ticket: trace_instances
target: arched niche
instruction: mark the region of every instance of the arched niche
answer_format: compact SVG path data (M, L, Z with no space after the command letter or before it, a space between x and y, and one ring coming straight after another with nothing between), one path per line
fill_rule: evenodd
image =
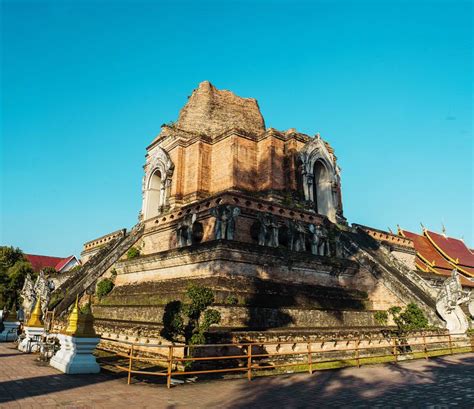
M159 147L155 147L150 153L145 166L145 174L143 179L142 192L143 197L142 212L142 219L146 220L157 216L165 210L168 206L171 184L171 179L173 174L174 166L166 151Z
M160 212L161 201L162 191L163 188L162 183L161 173L157 168L149 179L147 191L146 206L144 214L144 220L158 216Z
M317 137L307 143L298 154L298 162L302 162L298 168L297 177L301 178L302 190L303 195L306 201L313 204L315 211L320 214L327 216L329 220L336 222L336 214L342 215L342 206L340 202L340 189L339 170L336 164L334 156L328 150L323 140Z
M314 165L313 170L313 199L315 207L316 212L326 216L330 216L331 209L333 208L332 192L331 185L332 187L331 178L329 172L326 166L322 160L317 160Z

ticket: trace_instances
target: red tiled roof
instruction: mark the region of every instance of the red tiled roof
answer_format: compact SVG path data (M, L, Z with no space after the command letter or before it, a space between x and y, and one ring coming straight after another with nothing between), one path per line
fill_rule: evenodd
M38 272L43 269L47 267L53 268L57 271L60 271L69 261L76 256L70 256L65 258L61 257L56 257L37 255L25 254L25 258L31 263L34 270Z
M402 235L412 240L414 244L415 249L420 257L424 259L433 266L439 267L451 271L453 268L453 266L447 262L431 244L427 238L423 236L405 230L401 230Z
M75 258L75 256L73 255L66 258L65 258L57 264L55 268L57 271L61 271L61 269L65 267L69 262Z
M465 244L462 240L444 236L434 232L425 230L425 234L441 251L445 256L453 262L462 266L470 267L474 268L474 255Z
M421 275L425 273L431 273L438 274L447 278L451 276L451 270L434 267L429 266L426 264L417 256L415 262L415 264ZM474 288L474 283L463 276L459 274L460 278L461 284L466 287L470 287Z
M473 277L474 277L474 268L470 267L462 266L460 267L461 271L462 271Z

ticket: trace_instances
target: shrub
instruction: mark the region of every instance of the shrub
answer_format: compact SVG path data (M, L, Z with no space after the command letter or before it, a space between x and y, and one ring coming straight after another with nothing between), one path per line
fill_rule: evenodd
M74 266L74 267L67 271L67 273L71 274L72 275L77 273L82 267L83 266L79 264L79 265Z
M405 331L421 329L427 328L429 324L428 320L418 305L414 303L409 303L406 307L404 311L402 311L402 308L397 306L391 307L388 311L392 316L395 323L400 331Z
M99 298L99 299L105 296L111 292L114 287L114 283L110 279L106 278L102 280L97 284L96 293L96 294Z
M225 302L226 305L237 305L238 303L238 299L234 295L230 295L226 297Z
M388 319L388 313L385 311L376 311L374 314L374 318L377 323L384 326L387 325Z
M48 277L52 275L54 275L58 273L55 269L56 268L50 267L46 267L43 269L43 273L44 273L46 277Z
M127 259L132 259L136 258L140 256L140 250L135 247L131 247L127 252Z
M198 344L205 343L205 334L209 329L211 325L219 323L221 318L220 313L216 310L207 308L214 302L214 295L211 289L203 286L191 284L187 287L186 295L190 302L184 305L181 301L171 301L165 307L163 318L163 325L162 336L171 341L178 342L184 340L186 344Z

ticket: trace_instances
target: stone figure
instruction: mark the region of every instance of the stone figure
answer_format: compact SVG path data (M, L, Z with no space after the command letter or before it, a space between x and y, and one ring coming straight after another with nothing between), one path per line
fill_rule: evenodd
M339 258L344 258L345 256L344 246L343 245L340 238L341 238L341 234L340 230L336 228L335 230L334 228L334 250L335 254L334 255Z
M55 287L54 282L46 277L42 270L39 274L37 279L34 285L35 298L41 300L42 312L44 316L47 311L49 302L51 297L51 294Z
M445 280L441 289L438 294L436 305L437 312L446 322L446 327L450 333L465 333L469 326L468 319L459 305L469 302L470 294L462 290L460 279L457 270L453 268L451 276Z
M474 290L471 290L470 294L470 298L468 306L468 309L472 319L474 322Z
M306 250L305 236L306 232L304 225L301 222L289 220L287 224L288 228L288 245L289 249L294 251L301 252Z
M31 312L36 300L35 285L29 273L25 279L24 284L20 293L22 300L22 306L24 311L28 314Z
M310 224L308 227L311 234L311 241L310 239L311 246L311 250L312 254L317 255L328 255L328 241L327 236L325 231L321 225L316 225Z
M211 209L211 213L216 219L214 230L214 235L215 239L222 239L233 240L235 232L235 220L238 215L240 215L241 211L239 207L228 205L222 205L215 208Z
M273 215L268 213L263 214L259 213L258 215L259 225L258 244L260 245L272 247L279 247L279 226Z
M177 241L178 247L182 247L189 246L193 244L193 225L195 222L197 217L195 213L189 214L183 217L181 221L178 223L177 230Z
M26 278L20 294L23 300L22 305L18 311L18 315L24 318L25 312L28 316L31 312L38 299L41 301L42 313L46 314L51 295L55 288L54 281L46 277L43 271L41 271L34 283L29 273Z

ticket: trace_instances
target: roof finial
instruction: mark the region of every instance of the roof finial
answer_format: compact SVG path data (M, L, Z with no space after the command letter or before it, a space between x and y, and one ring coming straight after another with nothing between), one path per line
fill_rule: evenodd
M392 234L394 234L391 228L389 227L388 226L388 231Z
M426 232L426 229L422 222L420 222L420 224L422 228L423 233Z
M399 224L397 224L397 233L398 235L403 237L403 235L404 237L403 232Z
M318 131L315 136L316 136L316 139L321 139L320 134Z
M446 236L446 228L443 222L442 223L442 233L445 238L446 238L447 234Z

